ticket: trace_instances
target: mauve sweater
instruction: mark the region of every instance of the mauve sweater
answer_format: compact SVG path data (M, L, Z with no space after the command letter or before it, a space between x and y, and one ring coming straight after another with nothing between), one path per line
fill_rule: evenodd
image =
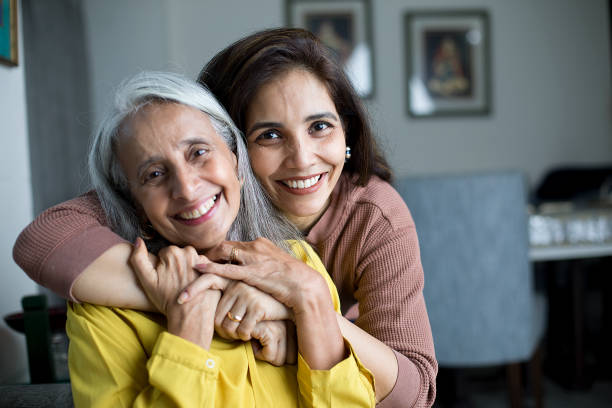
M358 302L360 315L354 323L395 350L399 369L397 381L392 391L377 407L430 407L435 399L435 381L437 370L432 337L423 296L424 281L415 226L408 209L398 193L387 183L374 176L366 187L357 187L344 175L334 190L329 207L309 232L306 239L320 255L339 292L343 313ZM71 291L73 283L82 271L109 248L125 241L110 230L95 192L89 192L79 197L57 205L41 213L19 236L13 249L13 256L16 262L33 280L66 298L74 300Z

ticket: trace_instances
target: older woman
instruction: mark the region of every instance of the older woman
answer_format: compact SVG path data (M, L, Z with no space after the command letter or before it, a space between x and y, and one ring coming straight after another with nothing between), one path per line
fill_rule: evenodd
M431 333L422 291L424 282L415 227L409 212L399 195L390 185L391 173L375 141L362 105L340 67L311 33L296 29L275 29L254 33L221 50L202 71L199 79L217 95L247 139L249 154L254 171L275 205L302 231L321 257L340 292L344 311L358 304L359 316L354 324L340 317L339 322L343 335L350 340L363 362L375 374L377 399L384 407L431 406L435 398L435 378L437 369ZM99 291L99 282L106 276L98 266L113 265L116 285L123 285L132 277L125 262L130 249L105 229L95 197L86 196L61 205L42 215L24 231L15 247L15 260L36 280L64 295L101 304L142 306L144 296L138 291L117 293L111 289ZM270 245L231 241L218 246L206 254L214 260L228 260L233 252L237 265L209 265L201 269L218 275L243 279L249 284L251 272L262 269L274 273L303 270L304 265L286 265L276 256L279 250ZM228 311L240 315L249 308L241 301L233 301L247 286L237 286L224 293L217 317L217 329L231 337L246 333L258 318L251 317L239 325L226 317ZM197 281L182 296L186 299L206 286ZM80 248L80 256L66 259L67 248ZM51 243L42 242L41 234L52 237Z
M124 239L133 240L146 229L150 246L176 244L160 250L157 261L150 261L141 239L137 238L131 262L149 299L164 316L123 309L73 303L69 305L67 329L71 341L69 360L74 399L77 406L160 405L167 406L333 406L370 406L374 404L373 379L343 340L336 318L337 294L316 256L306 245L294 241L290 251L319 271L308 275L282 274L273 281L258 281L257 288L280 300L291 310L296 329L299 356L298 365L278 367L256 361L250 343L222 341L214 335L214 319L220 292L229 283L226 279L204 274L209 286L188 303L177 300L180 292L193 278L195 265L211 263L196 252L212 248L230 236L238 240L248 240L254 236L265 237L287 248L286 238L296 238L290 225L275 213L251 172L242 139L227 115L208 91L176 75L159 73L142 73L124 84L118 91L114 108L103 123L92 146L90 164L92 179L111 225ZM283 251L280 258L289 263L298 261Z

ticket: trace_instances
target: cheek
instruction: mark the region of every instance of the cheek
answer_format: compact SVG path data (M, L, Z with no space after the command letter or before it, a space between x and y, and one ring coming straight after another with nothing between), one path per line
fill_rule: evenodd
M346 150L346 145L344 135L340 133L332 138L328 139L328 143L324 147L324 152L326 152L326 156L330 164L334 164L341 167L344 165Z
M159 224L165 205L163 196L158 194L154 194L150 192L132 192L136 205L137 212L145 217L153 224Z
M265 183L265 178L272 174L275 169L279 167L280 159L270 152L266 152L265 149L257 147L249 149L249 157L251 164L252 169L257 178L261 181Z

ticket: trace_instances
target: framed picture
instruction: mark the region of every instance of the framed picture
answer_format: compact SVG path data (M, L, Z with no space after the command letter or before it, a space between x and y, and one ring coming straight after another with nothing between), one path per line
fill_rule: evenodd
M10 65L17 65L18 61L17 54L17 7L16 0L0 0L0 62Z
M416 118L447 115L487 115L491 110L490 93L489 48L490 41L488 15L486 11L412 12L406 14L404 24L405 33L407 78L407 108L410 115Z
M370 0L286 0L286 17L288 26L308 29L327 45L339 62L343 66L348 77L358 94L363 98L371 97L374 92L373 54L371 28L371 5Z

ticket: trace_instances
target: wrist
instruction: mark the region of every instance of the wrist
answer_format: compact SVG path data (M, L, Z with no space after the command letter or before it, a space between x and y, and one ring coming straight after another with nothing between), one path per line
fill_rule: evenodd
M167 318L168 332L198 345L205 349L209 350L214 332L214 317L218 301L220 297L220 292L215 290L210 290L201 295L184 304L172 303L168 308Z
M328 287L323 277L318 274L302 281L298 289L294 298L294 302L291 307L293 317L292 319L295 323L301 315L318 315L326 311L333 310L333 305Z

